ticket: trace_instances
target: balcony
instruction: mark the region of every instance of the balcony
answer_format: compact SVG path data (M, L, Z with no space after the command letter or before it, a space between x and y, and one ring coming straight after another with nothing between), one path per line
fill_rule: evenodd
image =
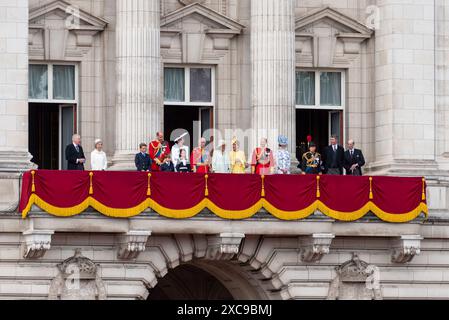
M299 221L303 219L334 220L348 222L374 216L379 220L390 223L399 223L410 222L428 213L426 198L426 183L424 178L372 177L327 176L289 176L275 175L271 176L243 175L155 173L125 172L83 172L34 170L24 174L19 210L25 220L33 208L56 217L71 217L79 215L92 215L101 214L109 218L124 219L133 217L162 218L175 220L208 219L238 221L256 219L279 221Z

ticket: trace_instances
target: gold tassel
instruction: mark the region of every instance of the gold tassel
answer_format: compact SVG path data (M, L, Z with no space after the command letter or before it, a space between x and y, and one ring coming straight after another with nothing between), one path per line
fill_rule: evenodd
M422 180L422 201L426 201L426 180L424 177Z
M151 177L151 173L149 173L148 176L148 185L147 192L147 196L151 196L151 187L150 183Z
M208 183L208 179L209 177L206 173L205 178L205 197L208 197L209 196Z
M370 188L369 199L372 200L374 199L373 190L372 186L373 178L371 177L369 178L370 184Z
M265 177L266 176L262 175L262 184L261 197L264 198L265 196L265 188L264 183Z
M92 183L94 173L92 172L89 173L90 178L90 182L89 195L93 195L93 181Z
M316 197L319 198L321 197L320 188L320 176L317 176L317 188Z
M36 192L35 183L35 176L36 172L33 170L32 172L31 170L32 179L32 183L31 192L34 193Z

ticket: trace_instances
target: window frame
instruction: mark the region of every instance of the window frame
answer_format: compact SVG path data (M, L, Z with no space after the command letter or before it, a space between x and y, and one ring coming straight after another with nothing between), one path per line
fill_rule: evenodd
M215 85L215 67L210 65L184 65L168 64L163 65L164 70L163 74L165 74L165 68L173 68L184 69L184 88L185 92L184 93L184 97L185 101L181 102L171 101L165 101L165 94L164 97L164 105L169 106L187 106L210 107L215 107L215 94L216 90ZM190 70L195 68L210 69L211 71L211 102L190 102Z
M296 96L297 88L295 88L295 101L296 109L313 110L317 109L318 110L336 110L345 111L345 107L346 93L345 89L346 87L346 74L344 70L338 69L318 69L320 70L315 69L297 68L295 72L295 84L296 82L296 76L297 72L315 72L315 105L298 105L296 100ZM341 106L321 106L321 74L326 72L332 72L341 74Z
M48 89L47 95L47 99L35 99L28 97L28 103L49 103L70 104L78 104L79 96L78 90L79 90L78 72L79 72L78 68L78 64L74 63L66 62L51 62L51 63L43 61L29 61L29 65L47 65L47 80L48 84L47 91ZM75 89L74 87L75 93L74 100L59 100L53 98L53 66L55 65L70 66L74 66L74 77L75 77L74 81Z

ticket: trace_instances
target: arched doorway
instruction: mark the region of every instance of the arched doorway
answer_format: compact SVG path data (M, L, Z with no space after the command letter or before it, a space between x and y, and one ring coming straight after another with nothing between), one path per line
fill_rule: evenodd
M170 271L164 278L160 279L158 285L150 291L148 299L152 301L165 300L234 300L234 298L222 283L215 277L202 269L192 265L182 265Z
M261 286L261 282L253 277L250 271L245 269L240 264L226 261L215 261L197 260L186 264L183 264L174 269L170 270L164 277L158 280L158 284L152 289L149 292L148 300L270 300L269 292Z

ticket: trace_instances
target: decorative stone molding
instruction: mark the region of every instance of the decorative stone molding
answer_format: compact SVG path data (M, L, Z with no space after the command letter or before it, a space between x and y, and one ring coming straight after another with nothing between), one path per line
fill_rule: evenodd
M376 266L369 264L359 259L358 255L354 253L352 259L335 268L337 274L330 285L327 300L382 300L382 296L381 292L379 270Z
M141 252L145 251L148 239L151 235L151 231L129 231L127 234L119 236L118 258L122 260L132 260L137 258Z
M57 266L58 270L58 275L51 281L49 292L49 300L105 300L107 297L106 289L100 275L100 266L96 264L91 260L83 256L80 249L76 249L74 256L67 259Z
M200 63L206 61L213 61L221 59L230 48L231 39L240 34L245 26L221 13L203 5L201 2L192 2L184 7L169 13L161 18L161 43L162 55L165 60L171 60L179 56L182 63ZM191 20L195 20L194 25ZM178 41L177 45L174 44Z
M312 263L319 262L325 254L329 253L330 246L335 236L334 234L326 234L314 234L302 240L301 251L301 259L303 262Z
M23 251L23 257L26 259L38 259L43 257L48 250L50 250L51 244L51 238L55 231L47 230L31 230L26 231L22 233L23 237L23 245L22 243Z
M391 260L394 263L403 264L411 262L415 256L420 254L420 250L421 242L424 238L419 235L404 235L397 239L396 239L393 245Z
M50 60L63 60L69 57L72 58L80 57L86 53L86 48L92 47L94 36L107 28L107 21L82 10L78 7L64 1L59 0L50 3L44 6L39 6L31 10L29 14L29 47L30 55L34 57L38 56L43 59ZM71 34L75 36L76 41L73 43L68 42Z
M199 3L203 4L207 1L205 0L178 0L178 2L186 6L189 5L190 5L194 3Z
M245 235L240 233L221 233L223 234L208 237L207 240L206 260L231 260L235 255L239 253L240 245L245 237Z
M372 37L373 30L356 20L336 10L329 7L325 7L316 11L310 12L295 21L297 62L298 60L301 65L317 67L336 67L347 66L360 54L361 44L366 40ZM339 42L342 46L336 46Z

